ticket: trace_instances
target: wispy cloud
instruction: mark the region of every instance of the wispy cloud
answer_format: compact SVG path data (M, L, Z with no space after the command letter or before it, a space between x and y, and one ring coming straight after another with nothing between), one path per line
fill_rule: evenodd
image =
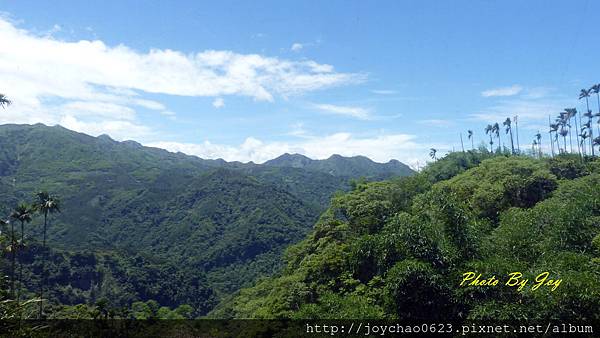
M547 121L548 114L554 116L565 108L573 106L578 103L574 100L566 99L556 99L540 101L536 100L515 99L507 101L500 102L496 105L483 109L476 113L471 115L471 118L487 122L491 122L503 120L507 117L518 115L520 120L525 121Z
M518 85L513 85L509 87L503 87L486 90L480 94L484 97L488 97L509 96L513 96L518 94L523 90L522 86Z
M303 49L304 45L300 43L293 43L290 49L295 52L299 51Z
M160 114L167 117L168 119L172 120L176 120L176 113L171 111L161 111Z
M300 122L296 123L291 126L291 130L287 135L298 137L307 137L307 133L308 134L304 127L304 123L303 122Z
M219 97L214 100L212 104L213 106L214 107L218 109L224 107L225 105L223 98L221 98Z
M526 88L523 92L521 96L524 98L529 99L539 99L547 97L553 90L553 88L547 87L534 87L532 88Z
M371 118L371 114L370 110L362 107L350 106L344 106L329 104L313 104L314 108L332 114L347 116L359 119L366 120Z
M396 90L380 89L374 89L370 91L373 92L371 93L382 95L392 95L397 94L397 92Z

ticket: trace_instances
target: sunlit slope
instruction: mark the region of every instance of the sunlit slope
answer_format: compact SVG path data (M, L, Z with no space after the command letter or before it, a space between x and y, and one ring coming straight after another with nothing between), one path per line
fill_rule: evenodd
M600 304L600 167L599 161L583 164L577 156L541 160L523 157L491 157L488 153L453 153L412 177L361 185L348 194L336 197L306 239L286 251L287 267L279 277L264 279L218 307L211 315L217 317L258 318L344 318L461 319L564 318L598 319ZM495 286L460 286L464 273L482 274L481 279L489 279L493 276L501 282ZM520 291L519 284L505 286L512 272L519 272L529 280ZM562 281L555 289L557 279Z

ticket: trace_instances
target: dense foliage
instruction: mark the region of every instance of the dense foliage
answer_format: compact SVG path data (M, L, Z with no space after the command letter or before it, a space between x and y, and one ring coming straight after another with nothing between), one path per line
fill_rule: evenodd
M262 279L253 287L244 289L212 312L212 317L263 318L383 318L436 320L552 318L599 319L600 297L600 161L583 163L578 156L562 155L556 158L539 160L526 157L501 155L491 158L489 152L454 153L436 162L417 175L388 181L360 184L350 193L337 195L307 238L286 251L286 268L280 276ZM482 280L495 276L501 283L496 286L459 286L466 272L482 273ZM533 290L534 279L547 270L550 279L564 280L556 290L546 286ZM521 290L504 285L512 272L521 272L530 283Z

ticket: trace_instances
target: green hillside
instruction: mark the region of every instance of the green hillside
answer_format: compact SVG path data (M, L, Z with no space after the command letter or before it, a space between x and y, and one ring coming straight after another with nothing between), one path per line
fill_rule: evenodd
M128 306L134 300L158 300L160 305L173 307L183 304L194 305L196 314L207 313L217 300L245 286L250 286L258 277L271 275L282 267L280 255L285 248L305 237L335 192L349 189L351 179L361 176L336 176L321 171L283 166L279 167L253 164L229 163L222 160L209 160L142 146L134 141L116 142L107 136L93 137L58 127L18 125L0 125L0 215L9 215L13 207L22 201L29 202L37 191L46 190L60 197L63 212L53 217L48 233L49 247L57 270L49 270L53 302L67 304L92 303L105 296L113 306ZM191 275L196 275L205 298L198 299L194 293L159 296L167 270L180 275L184 282ZM85 266L97 277L82 284L69 284L68 275L59 266L71 269L70 259L59 258L90 254L96 258ZM26 242L31 244L28 254L36 255L37 243L41 237L42 221L38 218L26 226ZM143 277L145 272L130 260L141 255L158 270L152 277ZM31 272L30 289L36 286L35 267L25 266ZM109 258L125 263L118 269L106 263ZM132 288L118 279L131 281L144 280ZM182 290L191 286L180 282ZM143 291L154 287L154 293Z
M280 276L262 279L254 286L243 290L211 313L211 317L257 318L288 318L335 319L382 318L406 320L523 319L563 319L598 320L600 316L600 162L588 160L585 165L577 155L538 160L526 157L498 155L492 158L485 152L453 153L431 165L417 175L388 181L362 184L349 193L335 197L310 234L301 242L288 248L285 255L286 267ZM478 286L460 285L468 272L482 275L480 279L497 279L501 282L495 286ZM519 272L530 281L522 288L505 285L511 272ZM549 272L544 285L534 288L536 278L542 278Z

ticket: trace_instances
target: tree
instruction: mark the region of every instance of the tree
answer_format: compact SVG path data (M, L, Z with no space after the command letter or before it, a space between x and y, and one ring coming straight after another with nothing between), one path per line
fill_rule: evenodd
M515 127L516 136L517 144L517 152L520 153L519 133L518 128L518 115L517 115L512 119L514 119Z
M21 252L24 247L24 224L32 221L32 215L33 211L30 206L24 203L20 203L13 211L10 216L13 220L20 222L21 226L21 238L19 243L13 249L17 251ZM19 264L19 278L18 276L19 287L17 293L17 304L20 300L20 296L22 285L22 260ZM13 251L13 267L14 265L14 259L15 255Z
M46 250L46 235L47 231L48 215L55 213L60 212L60 203L58 199L48 194L48 193L44 191L37 194L37 201L35 205L35 209L40 213L44 215L43 242L43 253L42 274L40 286L40 296L39 317L42 318L43 312L43 294L45 279Z
M14 222L9 221L11 228L11 230L10 243L6 250L9 250L11 254L11 284L10 291L11 297L15 298L15 276L16 270L15 266L16 258L16 242L15 237Z
M468 130L468 139L470 139L472 144L472 149L474 150L473 134L473 131L472 130Z
M0 107L4 108L12 103L5 95L0 93Z
M561 127L559 134L563 137L564 145L563 152L566 153L567 151L566 137L568 134L568 130L563 127Z
M586 120L588 121L583 124L590 134L590 146L592 149L592 154L594 149L593 141L594 137L593 136L593 124L592 126L593 120L593 115L591 110L588 110L588 112L583 114L583 116L589 118Z
M583 116L588 116L591 121L591 112L589 108L589 101L588 99L590 95L590 90L582 89L581 88L579 99L585 98L586 102L587 113ZM590 144L591 148L592 156L595 156L594 150L594 146L592 142L594 138L593 134L593 130L590 126L589 130L590 136Z
M514 144L513 139L513 135L511 125L511 119L507 117L503 124L506 128L506 133L509 134L510 132L511 150L511 154L515 154Z
M600 148L600 136L599 136L595 138L593 142L594 146L599 146Z
M586 140L589 136L588 132L585 130L583 130L579 136L580 136L580 145L584 156L585 154L586 156Z
M488 134L489 134L490 138L490 143L489 141L490 147L490 152L494 153L493 152L493 140L492 135L493 137L494 130L493 126L490 124L488 124L485 129L485 133Z
M538 131L536 135L535 133L535 137L537 142L539 154L539 157L542 158L542 152L541 145L542 147L541 140L541 135L539 131Z
M565 127L569 136L570 153L573 153L572 140L571 126L570 121L571 117L569 112L565 111L559 113L559 118L564 129ZM566 149L566 144L565 147Z
M569 134L570 139L570 143L572 142L571 137L572 139L571 132L571 127L570 122L571 118L575 118L576 135L577 139L577 144L578 152L581 157L581 152L579 144L579 129L577 121L577 112L576 108L566 108L565 110L567 118L568 118L569 122L569 126L570 136Z
M548 118L549 126L549 136L551 143L551 153L553 157L554 155L554 140L552 132L557 133L558 128L558 124L554 123L555 124L551 123L551 119L549 114Z
M494 123L493 127L493 131L496 136L496 137L498 140L498 145L501 152L502 150L502 146L500 138L500 127L498 123Z
M437 160L436 153L437 153L437 149L433 148L430 149L430 154L429 154L431 158L435 161Z
M594 115L594 116L598 118L597 124L599 136L600 136L600 93L599 95L600 89L600 84L596 84L592 86L589 91L595 93L597 97L598 109L598 113Z
M563 111L564 112L560 112L556 120L556 121L560 128L559 134L563 137L563 140L564 148L562 149L564 153L567 153L566 137L569 133L567 127L568 123L567 122L567 113Z

